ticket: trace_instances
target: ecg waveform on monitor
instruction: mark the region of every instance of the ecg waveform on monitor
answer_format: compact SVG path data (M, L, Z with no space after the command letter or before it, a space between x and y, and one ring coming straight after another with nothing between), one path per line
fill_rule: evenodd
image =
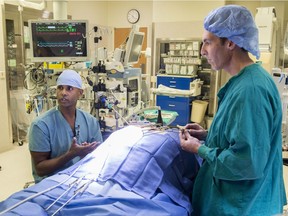
M44 61L52 61L56 60L71 61L82 61L88 59L88 45L86 37L87 29L87 21L51 21L47 21L39 22L31 22L31 30L32 38L31 43L33 54L33 61L37 62Z
M66 42L46 42L38 41L37 46L40 47L72 47L73 45L72 43L68 41Z
M51 47L49 48L56 47L72 47L74 46L72 42L71 41L61 42L50 42L42 41L38 41L37 46L40 47ZM75 44L76 49L79 45L80 47L82 43L83 42L79 41L75 43Z
M39 25L36 27L36 31L39 32L43 32L47 33L48 32L61 32L66 33L73 32L77 32L77 28L75 26L57 25Z

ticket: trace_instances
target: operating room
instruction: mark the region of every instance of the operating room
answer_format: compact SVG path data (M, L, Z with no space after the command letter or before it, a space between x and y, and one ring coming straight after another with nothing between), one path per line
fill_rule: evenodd
M251 13L258 29L260 58L249 54L251 59L261 65L271 76L279 92L282 108L277 111L282 112L282 163L279 169L283 169L283 178L288 200L288 98L287 89L288 81L288 1L260 0L256 1L216 0L204 1L188 0L184 1L162 0L133 1L59 0L0 0L0 73L1 103L0 176L0 215L63 215L193 215L193 207L191 201L194 179L204 160L199 155L187 153L180 145L179 131L183 133L186 124L197 123L208 133L218 109L218 92L231 79L231 75L223 70L214 70L202 55L203 22L208 13L216 8L228 5L245 6ZM29 138L32 122L48 110L57 106L57 93L61 73L65 70L77 71L82 80L82 96L78 99L77 108L88 113L97 119L102 137L95 150L83 157L76 163L36 183L33 177L32 155L29 149ZM81 37L76 55L66 46L63 54L46 54L46 46L60 46L62 39L56 43L54 39L60 34L51 30L51 26L61 30L72 27L70 34L62 33L69 44L77 35ZM75 137L82 130L83 126L75 123ZM288 215L288 204L283 209L282 215ZM40 41L46 37L49 41Z

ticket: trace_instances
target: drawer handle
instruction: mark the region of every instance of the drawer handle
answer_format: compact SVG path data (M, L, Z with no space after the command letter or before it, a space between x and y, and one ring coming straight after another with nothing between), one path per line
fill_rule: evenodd
M170 83L176 84L176 81L170 81Z
M167 106L171 107L175 107L175 105L170 104Z
M176 88L176 85L171 85L168 87L175 88Z

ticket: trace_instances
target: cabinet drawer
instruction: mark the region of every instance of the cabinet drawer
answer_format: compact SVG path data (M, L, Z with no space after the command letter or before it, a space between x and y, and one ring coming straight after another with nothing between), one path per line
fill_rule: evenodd
M173 88L185 90L189 90L190 88L190 82L192 82L194 78L188 77L187 78L183 77L164 76L163 76L157 76L157 86L161 84L171 88Z
M191 105L192 99L188 97L173 97L169 96L157 95L156 100L156 105L161 107L162 110L165 110L174 111L178 113L178 115L174 122L170 125L175 126L178 124L181 125L185 125L190 121L191 109Z
M191 98L187 97L172 96L162 95L157 95L156 100L158 105L159 104L179 104L187 106L192 101Z

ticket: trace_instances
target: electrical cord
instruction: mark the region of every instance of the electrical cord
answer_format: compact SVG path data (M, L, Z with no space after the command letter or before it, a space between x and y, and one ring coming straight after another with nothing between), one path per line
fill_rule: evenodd
M29 90L34 90L37 86L38 85L44 83L45 79L45 74L42 68L43 63L40 64L36 67L38 68L30 68L28 73L25 76L23 81L23 85L25 89ZM28 79L32 81L35 85L31 88L29 89L28 86ZM30 67L23 67L27 69ZM39 72L40 70L40 74Z
M31 88L29 89L28 86L27 81L28 83L28 76L32 75L30 74L31 72L30 70L30 72L26 74L23 80L23 85L25 89L29 90L33 90L38 86L34 83L34 84L33 88Z
M32 81L37 84L40 84L44 82L45 78L45 74L43 70L41 69L32 69L31 72L31 76L30 76Z

